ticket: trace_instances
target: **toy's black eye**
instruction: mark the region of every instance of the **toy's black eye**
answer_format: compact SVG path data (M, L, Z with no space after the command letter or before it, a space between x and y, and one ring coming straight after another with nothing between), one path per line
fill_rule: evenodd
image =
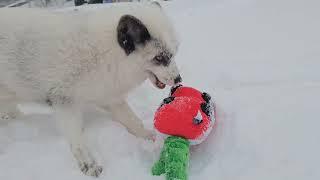
M202 93L202 97L208 104L210 102L211 98L211 97L208 93L204 92Z
M211 112L210 105L207 103L202 103L201 106L202 111L208 116L211 116Z
M193 118L193 123L194 125L198 125L202 123L203 122L203 118L200 111L199 110L196 116L196 117Z
M164 104L168 104L174 100L174 97L170 96L170 97L165 98L163 101Z
M177 85L172 87L171 90L170 95L173 95L176 90L183 85L179 84Z
M193 124L197 125L201 124L203 120L202 119L194 118L193 120Z

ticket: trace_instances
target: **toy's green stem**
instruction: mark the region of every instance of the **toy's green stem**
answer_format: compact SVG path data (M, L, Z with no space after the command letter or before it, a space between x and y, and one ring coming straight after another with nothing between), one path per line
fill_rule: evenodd
M187 180L187 171L189 163L189 141L183 138L174 136L170 136L165 140L163 149L161 153L159 161L155 163L155 164L152 169L152 174L158 176L165 173L166 175L166 180Z

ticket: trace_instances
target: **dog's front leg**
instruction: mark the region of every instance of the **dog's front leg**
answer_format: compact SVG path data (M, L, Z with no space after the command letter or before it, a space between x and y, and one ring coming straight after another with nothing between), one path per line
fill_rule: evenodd
M112 119L117 121L124 125L130 133L138 137L140 137L148 139L153 139L154 137L152 131L145 129L142 123L142 122L136 115L125 100L120 101L120 102L110 105L107 107L110 111L112 115Z
M62 106L54 106L54 110L57 118L58 126L70 144L71 150L82 172L87 175L92 176L98 177L102 171L102 167L98 165L90 153L86 145L83 133L83 125L82 114L80 109L73 106L64 105Z

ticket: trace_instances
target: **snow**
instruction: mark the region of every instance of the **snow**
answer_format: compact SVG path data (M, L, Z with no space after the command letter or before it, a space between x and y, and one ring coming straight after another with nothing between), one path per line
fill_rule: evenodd
M232 179L259 180L269 179L312 180L320 179L319 163L320 141L319 121L320 83L320 44L319 1L315 0L302 1L296 0L204 0L200 1L188 0L177 0L165 3L165 8L173 20L181 40L179 54L175 57L180 67L185 84L207 91L214 97L217 108L217 125L206 141L192 149L190 168L190 180L211 180L215 179L226 180ZM72 157L67 143L55 128L55 123L47 110L33 105L24 105L22 109L28 113L27 117L9 122L0 122L0 180L87 180L93 178L82 175ZM104 167L104 172L99 179L123 180L159 180L164 178L151 176L150 169L159 155L160 144L138 139L127 132L120 124L111 121L108 113L89 112L86 114L89 121L86 133L93 153ZM153 113L161 101L168 93L168 89L161 91L154 89L150 82L146 82L129 96L130 104L143 120L148 129L152 127ZM39 112L43 115L32 115L31 112Z

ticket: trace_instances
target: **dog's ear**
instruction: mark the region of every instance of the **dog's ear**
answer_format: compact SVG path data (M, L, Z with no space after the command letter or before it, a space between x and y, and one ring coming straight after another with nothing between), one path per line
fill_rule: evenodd
M143 23L140 20L133 16L129 15L125 15L120 18L119 23L117 29L117 36L118 42L121 48L125 51L126 55L128 55L133 52L136 48L136 45L144 45L147 41L151 39L151 37L147 29Z

